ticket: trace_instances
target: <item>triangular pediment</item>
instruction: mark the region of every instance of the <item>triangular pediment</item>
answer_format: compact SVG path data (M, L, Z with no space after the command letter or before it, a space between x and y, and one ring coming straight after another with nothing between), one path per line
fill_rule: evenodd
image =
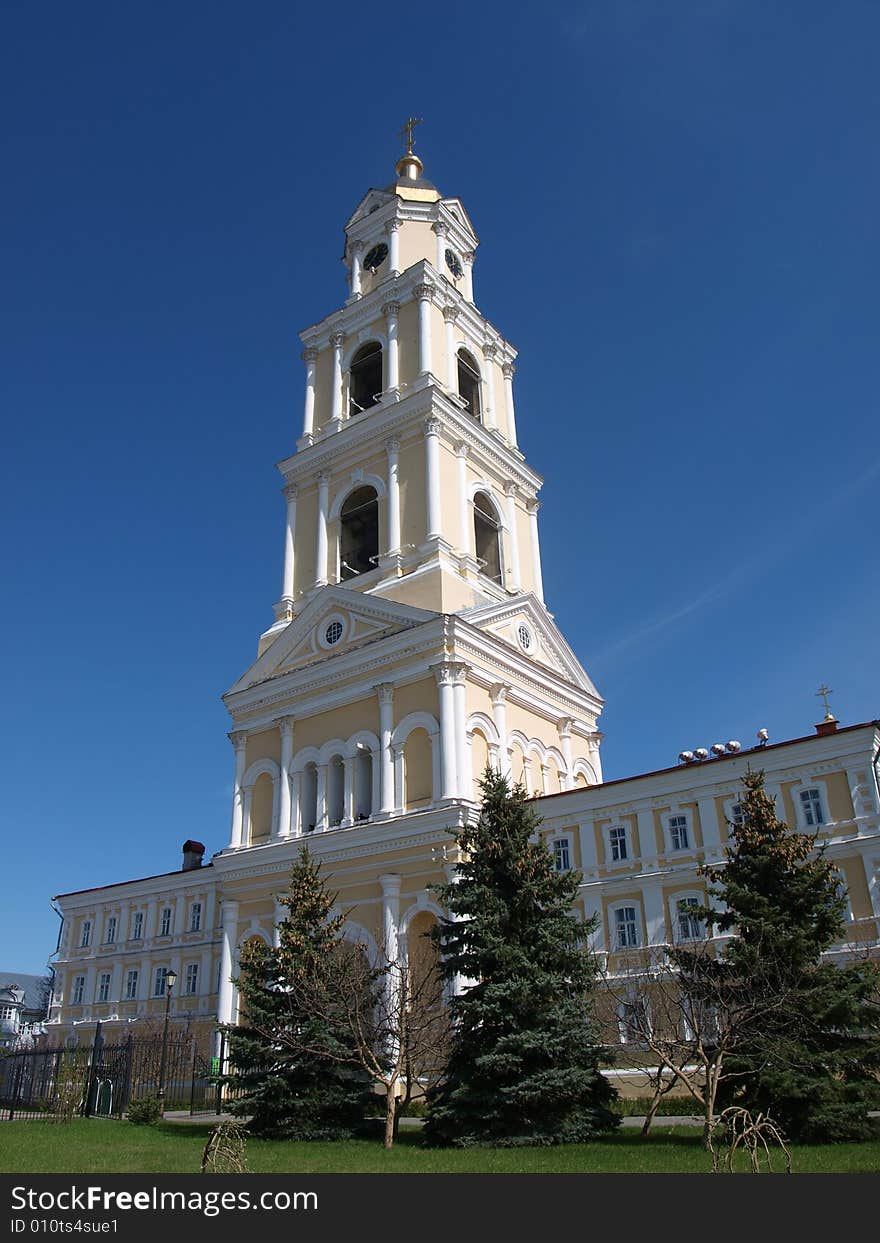
M232 694L272 678L278 677L338 656L369 643L423 624L434 619L438 614L339 586L328 586L316 594L226 694Z
M476 239L477 235L473 225L463 205L462 201L458 198L442 198L442 204L458 223Z
M491 633L525 657L554 671L589 694L600 698L599 693L545 608L533 594L529 593L501 603L482 605L462 612L460 616L470 624L483 631Z
M386 190L370 189L362 199L346 223L346 230L359 220L390 202L395 196Z

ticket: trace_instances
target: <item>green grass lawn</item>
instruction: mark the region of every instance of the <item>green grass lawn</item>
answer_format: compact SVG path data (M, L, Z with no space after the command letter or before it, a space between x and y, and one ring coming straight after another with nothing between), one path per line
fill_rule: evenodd
M591 1144L513 1149L432 1150L421 1147L419 1133L404 1133L393 1150L386 1153L379 1140L307 1144L249 1139L246 1156L251 1173L590 1173L670 1173L709 1172L710 1161L700 1145L698 1128L657 1127L646 1141L634 1130L621 1131L611 1137ZM121 1121L77 1119L67 1126L35 1121L0 1122L0 1173L198 1173L208 1127L163 1123L155 1127L140 1127ZM796 1146L793 1150L795 1172L880 1172L880 1145L880 1141L823 1146Z

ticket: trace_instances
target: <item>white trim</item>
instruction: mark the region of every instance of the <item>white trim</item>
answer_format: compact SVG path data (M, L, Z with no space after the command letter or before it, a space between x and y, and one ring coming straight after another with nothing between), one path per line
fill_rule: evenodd
M341 510L347 498L359 488L368 486L373 488L377 494L377 499L385 499L387 495L387 483L380 476L353 471L349 479L335 495L328 513L328 523L341 519Z
M674 944L691 944L703 940L707 931L704 923L700 920L701 933L696 936L680 937L678 923L680 913L678 907L679 902L689 899L696 899L701 907L707 905L707 898L705 892L692 888L685 888L676 891L668 896L667 903L670 925L672 932L672 939Z

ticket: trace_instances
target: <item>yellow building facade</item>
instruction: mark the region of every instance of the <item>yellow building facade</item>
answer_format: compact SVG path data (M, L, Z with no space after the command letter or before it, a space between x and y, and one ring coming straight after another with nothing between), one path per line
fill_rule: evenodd
M305 380L302 435L280 466L286 504L282 591L253 663L226 695L234 760L234 791L228 838L206 865L200 843L187 842L180 871L57 897L64 919L49 1026L60 1036L76 1023L126 1024L164 1011L168 969L179 977L170 1012L208 1033L238 1014L234 979L240 945L253 936L272 942L291 865L304 841L323 866L352 936L373 952L405 955L408 941L442 915L433 888L454 876L457 855L450 833L478 813L477 779L490 762L533 794L557 866L580 868L583 912L600 916L596 948L609 954L686 936L688 900L703 893L699 864L722 856L740 778L753 753L723 749L720 757L603 785L600 756L602 699L545 607L538 526L540 479L518 450L513 382L516 350L479 311L473 294L477 236L460 200L442 197L409 151L388 188L368 191L344 227L348 296L340 308L302 333ZM840 730L826 722L815 736L761 749L760 762L789 824L811 816L828 839L850 897L853 939L876 943L880 916L880 808L877 723Z

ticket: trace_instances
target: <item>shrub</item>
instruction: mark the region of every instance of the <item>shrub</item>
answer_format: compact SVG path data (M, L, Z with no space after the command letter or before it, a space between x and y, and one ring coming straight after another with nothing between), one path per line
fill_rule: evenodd
M127 1112L127 1120L136 1125L156 1125L162 1116L162 1105L156 1097L150 1096L130 1103Z

